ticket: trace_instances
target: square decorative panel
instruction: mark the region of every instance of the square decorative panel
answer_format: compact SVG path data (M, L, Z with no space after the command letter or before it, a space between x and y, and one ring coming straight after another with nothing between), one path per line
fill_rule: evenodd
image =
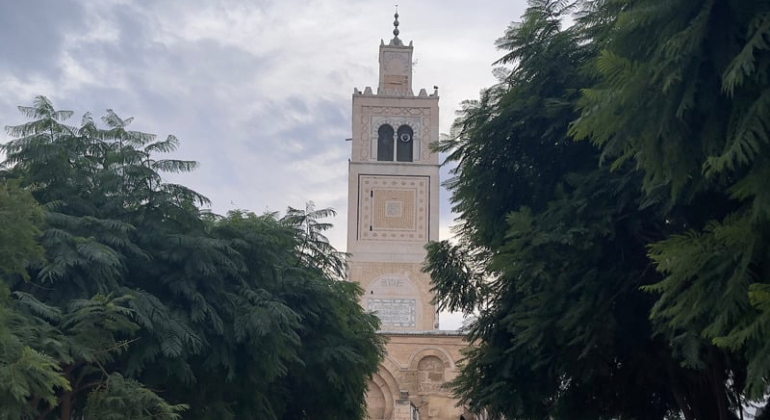
M415 202L416 190L411 189L395 189L387 188L373 188L370 195L373 202L373 213L372 228L379 230L403 229L414 230L415 226Z
M429 215L429 176L403 176L359 175L358 237L360 241L395 241L426 242L428 237Z

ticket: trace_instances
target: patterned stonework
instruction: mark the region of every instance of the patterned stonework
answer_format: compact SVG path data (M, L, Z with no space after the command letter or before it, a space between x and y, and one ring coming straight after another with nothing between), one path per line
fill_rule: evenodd
M395 241L426 242L428 237L429 191L429 176L389 176L359 175L359 212L358 235L361 241Z
M393 128L394 132L394 141L396 141L395 137L397 131L400 126L405 125L410 126L414 134L413 140L414 154L413 152L414 161L420 161L422 156L421 123L422 117L388 116L371 116L370 131L370 148L369 148L371 155L369 159L376 160L378 138L379 134L379 130L382 125L387 124Z
M373 204L372 211L373 215L371 223L373 230L402 230L415 231L415 201L417 189L381 189L376 187L372 189L372 197Z
M403 200L399 200L395 201L391 200L385 201L385 212L384 216L388 218L400 218L404 213L404 204ZM410 200L413 201L413 196L409 196Z
M427 161L430 155L429 145L430 139L431 107L375 107L363 106L360 123L362 127L360 140L361 147L359 157L360 161L376 160L376 153L377 133L381 124L389 123L395 130L402 124L406 124L413 128L415 143L418 148L415 154L415 161Z

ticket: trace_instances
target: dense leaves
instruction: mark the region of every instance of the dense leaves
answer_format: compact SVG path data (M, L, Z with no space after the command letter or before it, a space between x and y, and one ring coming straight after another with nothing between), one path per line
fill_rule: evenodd
M78 128L63 124L72 112L56 110L47 98L37 97L32 107L19 108L32 121L7 129L16 138L2 146L6 156L0 195L0 225L14 228L1 230L3 251L0 272L3 277L0 316L0 390L1 418L70 419L74 418L147 419L225 419L248 418L283 419L354 419L362 417L366 378L375 371L383 350L375 316L364 313L358 304L359 287L341 280L344 255L334 250L322 234L330 225L318 219L334 214L331 210L289 210L286 216L235 211L222 218L199 209L208 199L182 185L166 183L161 174L194 170L196 162L156 157L175 150L180 143L173 135L158 141L154 135L128 129L132 121L108 110L100 125L87 113Z
M580 105L584 115L575 123L574 132L602 147L607 157L619 161L632 158L644 174L644 191L667 190L674 204L686 206L697 201L707 206L691 207L671 221L680 228L676 235L652 245L650 255L665 279L649 289L661 294L652 315L660 330L674 337L689 333L747 358L746 396L757 399L766 395L770 366L767 316L749 301L749 285L767 283L770 255L770 203L767 182L770 177L770 121L768 71L770 64L770 1L674 1L665 3L667 10L653 11L662 2L636 1L619 15L614 34L595 64L603 79L586 91ZM701 356L687 359L691 365L703 362ZM635 41L642 38L649 41L640 45Z
M478 315L468 337L476 343L454 388L475 409L512 419L617 419L728 419L740 417L748 399L763 402L770 389L770 354L767 263L770 259L767 189L770 116L766 104L770 4L765 1L708 1L612 0L576 2L537 0L497 44L507 52L499 62L513 67L497 70L501 82L483 92L479 101L467 101L451 137L438 145L457 166L447 184L459 219L459 243L431 243L425 269L431 272L440 305ZM572 12L576 23L563 30L561 20Z

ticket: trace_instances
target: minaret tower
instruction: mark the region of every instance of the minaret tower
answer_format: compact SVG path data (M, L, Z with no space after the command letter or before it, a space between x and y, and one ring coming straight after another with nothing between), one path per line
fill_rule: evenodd
M364 308L378 313L384 331L424 331L436 329L438 320L430 289L429 276L420 271L426 254L424 247L429 240L438 240L438 222L439 164L437 154L431 151L430 144L438 140L439 115L437 87L430 95L422 88L416 96L412 88L412 42L407 46L399 39L398 16L396 12L392 39L386 44L382 40L379 49L379 84L375 92L368 86L362 92L354 88L352 100L352 153L349 165L348 243L350 280L359 283L365 291L361 303Z
M439 164L437 154L431 151L430 144L438 140L439 115L437 87L430 95L422 88L416 96L412 88L412 44L406 45L399 39L398 16L396 12L392 40L379 46L379 84L375 92L368 86L362 92L354 88L352 100L352 153L349 163L348 248L349 280L360 284L364 292L360 305L380 316L381 324L380 334L386 338L386 354L377 371L368 382L366 399L368 420L440 420L475 419L458 403L446 383L456 378L459 372L456 363L467 344L460 332L438 330L436 308L431 302L430 276L420 271L426 255L424 247L428 241L438 240L439 212Z

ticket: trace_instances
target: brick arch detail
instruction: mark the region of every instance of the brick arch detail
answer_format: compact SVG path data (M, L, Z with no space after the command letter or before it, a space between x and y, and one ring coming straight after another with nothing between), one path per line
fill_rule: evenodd
M379 371L372 375L372 382L380 388L384 396L385 402L384 419L388 419L392 418L394 408L394 404L399 392L399 386L391 369L394 365L393 362L386 358L379 366ZM395 371L397 372L397 366Z
M400 364L397 360L390 355L386 353L381 363L384 366L392 373L394 372L398 372L407 368L409 366L404 366Z
M419 130L420 127L412 121L402 118L395 117L391 117L378 122L371 126L376 129L372 131L376 134L383 125L390 125L394 131L394 135L398 128L403 125L409 126L412 130L415 137L417 139L421 138L422 136Z
M455 364L448 352L443 348L436 346L426 346L421 348L412 354L409 361L409 371L417 371L419 362L425 357L430 356L434 356L440 359L444 364L444 368L450 370L455 370Z

